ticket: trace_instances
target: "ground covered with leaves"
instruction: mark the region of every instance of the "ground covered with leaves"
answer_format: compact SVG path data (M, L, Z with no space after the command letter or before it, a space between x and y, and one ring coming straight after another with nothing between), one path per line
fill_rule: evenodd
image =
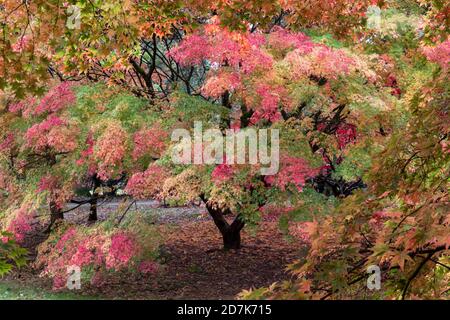
M100 286L93 286L89 283L82 282L82 289L78 291L61 290L53 292L51 279L39 276L40 270L32 269L32 264L13 273L1 281L2 298L9 299L70 299L87 298L110 299L232 299L244 289L268 286L274 282L286 280L290 277L286 270L286 265L293 262L301 256L305 249L298 241L290 241L281 231L276 221L263 221L260 226L246 230L242 236L243 247L239 250L223 251L222 240L213 223L204 214L190 215L185 213L194 209L181 209L183 214L179 220L172 219L167 222L156 223L162 239L159 258L160 268L155 274L146 275L115 272ZM42 235L35 235L33 245L42 240Z

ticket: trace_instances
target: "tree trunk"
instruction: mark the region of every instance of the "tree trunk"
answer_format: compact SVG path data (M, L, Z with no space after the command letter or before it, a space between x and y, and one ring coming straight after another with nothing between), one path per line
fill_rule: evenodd
M50 213L50 223L45 232L49 232L56 221L64 219L64 217L62 209L58 206L56 204L54 201L51 201L49 205Z
M225 250L236 249L240 249L241 247L241 241L240 230L230 230L232 229L228 230L224 233L222 233L223 241L223 245Z
M208 203L206 198L202 194L200 197L205 204L209 214L211 215L216 226L219 230L222 236L223 240L223 246L224 250L235 249L241 249L241 239L240 232L245 225L241 218L241 215L237 215L233 222L230 225L225 218L224 214L232 213L228 210L223 210L216 208L212 206Z
M89 222L93 222L97 221L98 217L97 216L97 203L98 201L96 196L90 200L90 211L88 219Z
M88 219L88 222L94 222L98 220L97 211L98 198L97 189L101 186L101 182L98 178L96 174L92 177L92 186L93 190L90 201L89 200L90 206L90 211Z
M51 221L52 224L58 220L60 220L64 219L64 216L62 211L60 207L56 205L56 203L52 201L53 202L50 202Z
M221 100L222 107L223 106L230 109L231 108L230 103L230 95L229 91L225 91L222 95Z

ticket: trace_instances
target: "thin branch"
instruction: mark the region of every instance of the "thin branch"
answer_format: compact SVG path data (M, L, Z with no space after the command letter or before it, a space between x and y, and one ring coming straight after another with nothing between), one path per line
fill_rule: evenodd
M136 200L133 200L126 209L122 215L119 219L117 223L117 225L121 225L120 224L125 216L128 212L131 209L132 205L136 203Z
M423 259L423 260L416 269L413 273L409 278L402 292L402 300L404 300L406 296L407 291L411 283L416 277L425 264L429 261L435 252L430 252L427 256L427 257Z

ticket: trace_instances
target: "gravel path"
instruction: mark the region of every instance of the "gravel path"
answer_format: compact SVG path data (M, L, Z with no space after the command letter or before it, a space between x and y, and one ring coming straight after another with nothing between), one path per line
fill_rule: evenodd
M195 206L171 207L163 206L162 203L156 200L138 200L134 203L130 202L126 202L115 200L102 200L98 202L97 214L99 221L105 220L110 214L119 210L119 212L125 212L130 205L129 211L125 214L131 215L137 212L144 212L154 217L156 223L179 223L185 221L190 221L209 220L210 218L204 206ZM79 205L75 204L68 204L65 209L66 213L64 215L65 219L72 221L81 222L86 221L87 217L89 213L90 205L88 204Z

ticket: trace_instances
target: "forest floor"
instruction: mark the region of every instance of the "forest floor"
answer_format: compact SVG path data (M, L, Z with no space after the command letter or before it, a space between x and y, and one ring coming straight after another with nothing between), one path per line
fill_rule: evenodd
M82 284L82 289L78 291L55 293L51 291L52 283L50 279L39 277L38 272L30 267L26 267L0 280L0 299L76 299L80 298L115 299L233 299L244 289L256 288L289 279L289 275L286 271L286 266L304 255L305 247L298 243L288 241L279 230L276 221L264 221L255 229L244 229L242 236L242 248L238 250L223 251L221 237L213 223L205 214L199 206L188 208L166 208L158 209L166 213L161 221L164 253L164 263L157 274L149 276L116 274L108 279L107 283L99 288ZM83 207L78 214L72 211L72 215L79 218L83 216ZM114 205L103 207L107 210L113 210ZM151 203L141 203L142 207Z

